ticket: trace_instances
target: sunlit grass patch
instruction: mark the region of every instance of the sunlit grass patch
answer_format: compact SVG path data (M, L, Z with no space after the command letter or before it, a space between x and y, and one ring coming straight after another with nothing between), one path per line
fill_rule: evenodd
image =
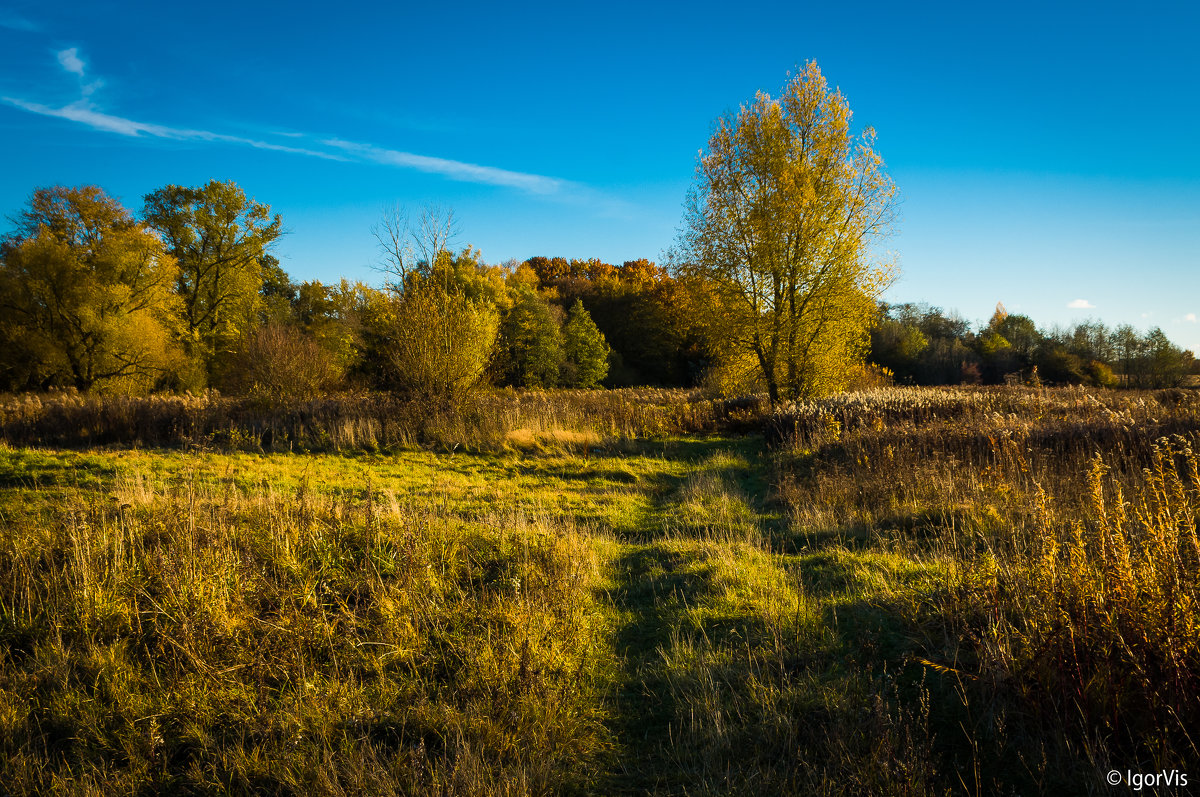
M668 437L583 448L549 438L556 398L532 396L546 424L529 424L537 449L357 451L315 454L117 449L77 452L0 449L0 777L14 793L148 791L323 793L824 793L1038 793L1067 787L1120 755L1173 765L1194 759L1197 573L1195 418L1187 397L1167 405L1147 395L1020 390L917 392L840 399L815 407L792 439ZM1150 438L1167 425L1183 430L1177 438Z
M53 526L6 522L0 554L0 627L8 652L1 662L4 781L17 793L117 785L177 790L256 789L333 793L369 782L402 792L451 791L470 793L556 790L585 781L609 748L598 691L612 665L604 641L606 620L593 595L599 564L586 532L548 517L522 513L471 520L430 507L393 510L373 496L329 491L296 495L192 483L188 490L134 476L115 486L121 501L68 503Z

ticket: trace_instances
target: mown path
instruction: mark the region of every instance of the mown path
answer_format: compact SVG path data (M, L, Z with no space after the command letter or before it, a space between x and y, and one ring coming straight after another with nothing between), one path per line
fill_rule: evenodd
M759 437L647 440L608 452L512 454L407 452L335 455L143 451L52 452L29 449L0 451L0 520L25 528L77 504L99 512L118 499L155 512L190 513L199 494L201 525L215 520L232 493L260 511L290 512L319 492L325 527L340 529L331 539L355 539L354 529L380 513L395 517L391 547L413 557L408 531L433 527L443 542L415 555L431 557L430 573L460 568L461 582L430 586L429 620L444 636L420 660L437 662L443 647L454 652L435 670L393 671L369 624L352 652L372 678L386 672L398 689L421 690L439 711L424 733L442 742L481 719L475 706L527 705L528 721L506 707L485 730L510 744L541 738L542 749L522 749L520 755L548 773L566 769L573 789L591 794L678 794L875 792L905 751L890 710L880 701L879 670L901 660L893 588L921 568L880 546L846 546L833 530L802 537L791 530L772 488L774 459ZM578 587L593 631L570 629L553 646L534 636L548 668L563 656L580 655L554 683L571 704L561 712L554 693L531 695L502 675L505 662L520 661L518 686L534 671L512 630L553 620L553 606L526 607L515 568L530 566L522 530L571 538L599 564ZM284 592L292 588L288 568L299 568L305 584L328 583L361 603L367 577L318 537L300 535L291 545L314 547L299 560L264 561ZM380 622L348 599L328 609L356 622ZM387 721L406 729L412 707L406 699L389 710ZM473 660L492 661L501 674L479 671L469 689L458 672L473 673ZM278 721L257 703L246 706L247 724ZM332 723L346 722L332 686L326 711ZM265 767L279 754L268 741L255 754ZM171 694L153 692L145 699L172 706ZM454 776L455 756L433 761ZM564 567L539 574L552 581L573 570ZM370 590L395 590L376 573ZM492 619L476 618L479 605L491 607ZM580 760L564 761L557 751L568 749ZM302 600L295 610L297 623L307 617ZM540 716L555 717L556 726L537 725ZM395 744L385 733L376 742Z
M644 500L635 524L615 531L622 543L608 565L612 583L603 596L618 618L612 645L619 662L620 683L615 692L613 729L618 756L610 777L598 791L612 793L676 792L688 777L672 754L673 725L680 711L664 670L664 655L689 625L689 613L701 612L718 594L712 567L706 563L705 538L728 529L713 528L712 517L702 517L705 498L736 501L742 531L766 533L779 525L779 516L768 512L769 467L761 440L757 438L669 441L648 456L663 465L663 470L642 482Z
M904 632L903 584L924 577L926 568L882 545L847 539L836 528L802 535L790 527L772 484L775 463L760 437L668 441L645 456L660 468L639 482L641 513L613 531L620 543L608 562L610 583L603 595L615 618L612 650L618 662L619 682L612 697L616 761L595 794L809 793L817 791L880 793L901 769L920 779L927 764L926 741L912 736L913 714L897 707L884 685L886 672L899 673L908 657L911 640Z

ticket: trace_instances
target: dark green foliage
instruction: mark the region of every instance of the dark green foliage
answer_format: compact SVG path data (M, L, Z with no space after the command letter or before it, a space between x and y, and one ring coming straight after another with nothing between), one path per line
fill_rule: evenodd
M1039 378L1051 384L1080 384L1087 381L1084 371L1084 364L1079 357L1072 353L1063 346L1055 343L1048 343L1039 352L1038 358Z
M501 343L502 359L500 366L502 380L509 385L528 387L553 387L558 383L559 373L563 358L563 345L561 323L555 312L558 308L551 306L544 297L528 286L522 285L517 288L513 305L505 315L501 325Z
M1009 314L993 327L995 332L1005 338L1010 344L1015 361L1021 369L1029 366L1035 353L1043 338L1032 319L1025 315Z
M262 323L287 323L291 317L291 307L296 301L299 288L280 265L278 258L269 254L264 254L259 261L262 277L261 293L264 305L262 316Z
M596 387L607 375L610 349L603 335L592 320L581 301L577 299L569 312L567 321L563 328L563 381L566 386L584 388Z
M645 259L626 261L618 267L598 260L568 260L564 258L533 257L525 263L537 274L542 287L555 291L562 306L567 307L580 300L613 351L606 383L613 385L692 385L698 383L711 357L704 346L697 318L689 312L689 299L681 285L670 277L664 269Z

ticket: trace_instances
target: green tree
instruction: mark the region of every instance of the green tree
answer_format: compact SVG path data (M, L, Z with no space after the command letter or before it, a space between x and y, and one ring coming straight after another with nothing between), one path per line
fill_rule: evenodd
M1193 353L1179 348L1170 341L1160 328L1154 328L1146 336L1146 348L1144 372L1146 385L1150 387L1177 387L1184 384L1194 359Z
M876 312L875 298L890 280L890 268L871 261L871 244L888 231L893 215L895 188L874 148L875 133L869 127L857 140L850 132L850 111L840 92L830 92L817 64L811 62L787 83L779 100L762 93L735 115L720 118L697 167L697 183L690 197L677 268L682 275L710 285L717 301L709 314L724 351L736 359L749 355L757 364L772 401L833 391L843 386L848 364L862 357Z
M885 306L881 311L879 320L871 333L871 361L890 370L898 381L911 384L916 375L919 356L929 347L929 341L915 324L903 322L889 317Z
M563 330L564 382L571 387L588 388L597 386L608 373L608 359L611 351L604 337L578 298L569 312Z
M1019 367L1025 368L1032 363L1034 356L1042 342L1043 338L1032 319L1025 315L1017 314L1008 314L993 326L994 331L1010 343L1014 354L1018 359Z
M293 306L297 300L299 288L282 267L276 257L270 254L264 254L259 261L262 278L260 292L262 299L262 324L285 324L292 318Z
M177 289L182 301L183 339L190 354L200 359L210 377L221 358L235 349L240 339L263 320L264 264L269 278L275 277L264 255L282 233L280 216L271 214L270 207L250 199L236 183L214 181L196 188L169 185L146 196L143 215L147 223L159 232L180 267Z
M998 384L1002 382L1007 374L1017 371L1020 367L1011 342L995 330L994 324L980 333L975 342L982 362L982 373L984 381L989 384Z
M155 233L133 219L127 210L96 186L74 188L56 187L35 190L26 208L16 219L17 229L0 243L0 365L12 387L71 385L79 389L146 390L170 368L172 355L168 323L174 311L172 288L177 272L175 263Z
M550 305L544 297L526 283L515 286L512 307L505 313L501 327L501 369L503 379L509 384L527 387L554 387L557 383L563 359L563 344L560 318L554 312L561 314L561 309Z

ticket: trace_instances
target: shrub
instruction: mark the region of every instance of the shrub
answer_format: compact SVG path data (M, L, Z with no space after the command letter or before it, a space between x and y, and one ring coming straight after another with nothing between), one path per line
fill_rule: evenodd
M1110 366L1098 360L1093 360L1085 367L1085 373L1091 383L1097 386L1109 388L1118 387L1119 381Z
M234 356L225 376L226 387L233 392L251 396L271 405L310 400L335 387L344 377L344 371L333 354L296 328L273 324L262 327L247 337Z
M458 406L479 382L485 372L495 344L500 319L495 307L486 301L470 299L453 288L444 288L429 280L411 280L402 296L397 299L388 356L399 388L417 400L443 406Z

